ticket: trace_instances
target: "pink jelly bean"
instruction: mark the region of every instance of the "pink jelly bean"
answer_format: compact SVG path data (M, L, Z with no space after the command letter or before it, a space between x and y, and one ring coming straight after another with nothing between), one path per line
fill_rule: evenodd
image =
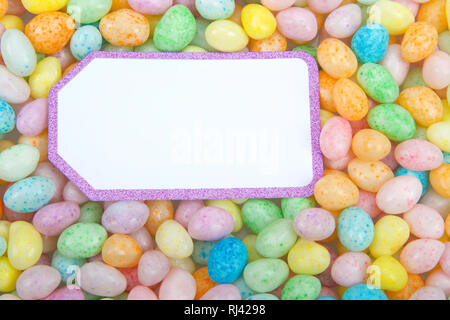
M202 208L204 207L203 201L199 200L182 200L184 201L180 201L175 213L174 219L186 228L188 227L189 220L191 219L192 215Z
M414 293L409 299L410 300L446 300L446 297L444 292L441 288L430 286L425 286L421 288L420 288L416 291Z
M427 85L434 89L442 89L446 87L450 84L450 55L445 52L437 50L425 59L423 66L422 72L423 78Z
M178 4L186 6L196 18L197 16L198 18L199 14L195 6L195 0L174 0L174 4Z
M54 165L47 161L40 163L34 172L32 176L40 176L49 178L55 184L56 190L51 202L58 202L63 200L63 192L64 188L67 183L67 179Z
M409 242L403 249L400 255L400 261L401 263L409 273L421 274L429 271L433 269L438 263L445 249L445 245L441 242L437 240L429 239L420 239Z
M138 12L151 15L160 15L162 14L173 5L173 0L157 0L159 1L153 0L128 0L128 2L131 8Z
M215 207L204 207L196 212L191 218L188 225L188 231L193 239L207 241L213 241L221 239L230 234L234 227L234 221L231 215L228 211Z
M294 228L299 237L303 238L307 240L317 241L326 239L332 235L336 227L335 220L331 213L324 209L318 208L308 208L298 213L295 217L293 223Z
M270 10L274 11L278 11L286 9L292 6L296 1L297 0L261 0L261 4Z
M16 126L18 130L22 135L29 136L35 136L39 134L47 128L48 120L48 107L46 98L40 98L26 104L20 111L17 116L16 122Z
M278 25L278 29L286 38L297 41L308 41L313 40L317 33L317 21L313 13L307 9L296 7L292 7L281 11L276 15Z
M0 295L0 300L21 300L20 298L12 294L4 294Z
M337 301L339 298L339 296L331 289L327 287L323 286L322 287L319 296L320 297L332 297L336 299Z
M324 156L331 160L337 160L341 159L346 156L350 149L352 140L352 129L349 122L345 119L339 116L335 116L327 121L324 126L321 132L320 139L320 147L322 152Z
M129 234L133 238L134 238L143 252L150 250L152 250L154 247L153 239L148 231L144 226L136 231Z
M362 209L369 214L370 217L373 218L377 217L382 212L378 207L376 204L376 194L362 190L360 190L359 193L359 198L358 202L356 206Z
M414 18L417 14L419 9L419 4L416 2L412 0L394 0L392 1L397 2L403 5L409 9L414 16Z
M159 251L153 250L144 253L141 258L138 265L138 276L139 282L143 285L147 286L151 286L156 284L162 281L166 276L170 270L170 266L169 261L166 256Z
M347 4L332 11L327 17L324 24L324 27L330 36L338 39L350 37L357 31L361 24L361 11L360 7L356 4Z
M89 200L73 183L69 181L65 186L63 190L63 196L64 200L69 201L73 201L81 205L82 204L89 201Z
M161 284L159 291L159 300L193 300L196 294L196 290L197 288L195 280L191 274L185 270L178 268L172 268L165 278Z
M416 204L412 209L408 211L403 215L403 219L409 224L410 230L412 234L419 238L438 239L442 237L444 233L444 220L440 214L434 209L425 205L420 204Z
M126 279L120 271L113 267L100 262L88 262L82 266L79 272L80 278L80 285L83 290L94 295L105 297L114 297L120 295L125 291L127 283Z
M102 215L102 224L109 232L114 233L127 234L135 232L144 226L149 216L149 209L144 203L137 201L118 201L107 208Z
M442 269L446 274L450 275L450 242L446 242L445 245L445 249L441 257L440 262L439 262Z
M130 291L128 295L127 300L158 300L158 298L154 292L150 289L148 287L142 286L136 286Z
M392 44L388 46L388 47L384 56L380 62L380 64L384 66L391 74L394 78L397 84L400 85L404 82L409 70L409 63L404 60L401 55L401 46L398 44Z
M20 16L26 13L26 10L23 5L21 1L22 0L8 0L8 5L7 14L10 15L15 15Z
M345 156L340 159L336 160L332 160L325 157L324 158L324 164L326 168L337 170L343 170L347 168L348 164L351 160L355 158L355 156L351 149L349 149L349 150Z
M80 210L79 205L75 203L70 201L65 201L47 205L37 211L33 219L33 224L37 231L44 235L51 236L57 236L68 227L73 224L79 219L80 215Z
M368 255L362 252L346 252L337 258L332 267L331 274L334 280L338 285L346 287L350 287L357 284L364 283L367 277L367 268L371 265L371 260Z
M36 300L45 298L49 295L57 288L61 281L61 276L58 270L52 267L44 265L36 265L26 270L21 274L17 280L16 287L17 293L20 298L24 300Z
M333 287L337 285L335 281L333 279L331 275L331 270L332 266L336 259L337 259L338 255L335 250L326 245L322 245L326 248L330 255L330 263L326 270L319 274L315 275L320 281L323 287L324 286Z
M383 184L376 196L376 205L383 211L390 214L401 214L411 209L419 201L422 191L422 184L416 177L408 175L402 175L404 176L399 176L392 179Z
M205 293L200 299L201 300L242 300L241 295L239 290L235 285L229 284L221 284L212 288Z
M126 279L127 283L126 291L129 291L140 284L138 277L138 269L137 267L134 267L130 268L118 268L119 271L123 274Z
M398 163L405 168L410 170L419 171L427 171L432 170L440 166L443 162L443 155L440 149L433 144L423 139L410 139L412 140L407 140L397 145L395 149L395 157Z
M308 4L311 9L315 12L320 13L328 13L332 11L338 7L341 4L342 0L308 0Z
M72 64L76 62L76 58L74 57L73 56L71 52L70 45L68 45L56 53L51 55L51 56L55 57L59 60L61 64L61 68L63 71Z
M66 286L56 290L43 300L85 300L84 294L83 293L81 289L77 287L68 287Z
M438 268L440 269L433 270L428 276L425 282L426 286L432 286L437 287L443 290L446 296L450 296L450 275L445 272L442 269Z

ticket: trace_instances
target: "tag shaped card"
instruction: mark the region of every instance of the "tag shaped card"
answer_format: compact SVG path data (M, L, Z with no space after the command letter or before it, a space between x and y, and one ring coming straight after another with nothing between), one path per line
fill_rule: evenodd
M299 51L269 53L164 53L92 52L51 89L49 97L49 159L59 169L85 194L93 201L121 200L253 198L297 197L312 196L315 182L322 176L323 169L319 143L320 125L317 64L311 56Z

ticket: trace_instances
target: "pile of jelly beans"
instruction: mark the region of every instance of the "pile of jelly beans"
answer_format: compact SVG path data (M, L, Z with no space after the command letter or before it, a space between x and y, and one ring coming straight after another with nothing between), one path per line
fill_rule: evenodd
M0 213L0 299L106 299L153 300L157 299L342 300L370 299L375 300L448 299L450 294L450 52L450 0L263 0L259 1L199 0L0 0L0 179L2 202ZM324 175L315 185L313 196L305 198L170 201L166 200L99 202L90 201L48 161L47 102L49 89L91 52L95 50L149 52L265 52L299 50L311 55L318 61L321 123L320 147L324 158Z

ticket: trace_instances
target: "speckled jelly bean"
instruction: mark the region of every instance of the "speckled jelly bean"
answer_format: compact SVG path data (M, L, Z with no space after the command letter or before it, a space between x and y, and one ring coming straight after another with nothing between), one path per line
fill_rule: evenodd
M293 220L297 214L302 210L315 207L315 201L313 197L307 197L303 198L285 198L281 199L281 207L284 218Z
M17 130L22 134L26 136L33 136L37 135L41 133L47 128L48 120L48 104L46 98L40 98L30 102L26 104L22 107L17 115L16 124Z
M346 38L351 36L357 31L361 24L361 11L360 7L356 4L350 3L337 8L330 13L325 20L324 27L328 34L333 37L340 39Z
M35 300L42 299L46 297L56 289L59 285L61 280L61 276L59 272L54 268L47 266L42 265L38 265L30 268L26 270L21 274L17 280L16 287L17 293L20 298L24 300Z
M175 213L174 219L186 228L187 228L189 221L193 214L205 206L201 200L184 200L179 203Z
M282 218L282 214L280 208L276 204L269 200L263 199L251 199L244 204L242 208L242 214L244 223L247 228L253 232L257 234L265 227L269 224L274 221Z
M34 215L33 220L33 225L41 234L51 236L57 236L68 227L77 221L80 215L80 211L79 206L75 203L67 201L68 202L61 202L47 205L42 208Z
M432 89L422 86L415 86L406 89L401 92L398 98L398 104L407 109L419 125L427 127L441 120L443 113L443 106L439 97Z
M429 187L429 172L427 171L419 171L409 170L404 168L400 166L394 173L395 176L411 175L416 177L421 182L422 186L422 192L421 196L423 196L428 189Z
M269 292L277 288L281 285L287 280L289 273L289 269L287 264L283 260L277 259L261 259L254 262L248 264L245 268L243 274L245 282L250 288L256 292Z
M435 27L427 22L419 21L409 26L404 34L401 44L401 54L404 60L411 63L420 61L430 55L435 49L437 45L438 41L438 33Z
M43 250L43 245L42 238L38 231L30 223L23 221L18 221L11 223L9 230L8 249L8 253L7 253L9 261L12 267L18 270L24 270L34 265L39 259Z
M27 82L21 77L17 76L10 71L4 66L0 64L0 99L8 103L23 103L27 101L30 95L30 88Z
M317 182L314 188L314 195L316 200L324 209L331 210L341 210L356 204L358 202L359 192L357 187L350 179L345 176L332 174L334 175L326 175Z
M346 44L341 41L337 39L329 38L321 42L318 48L317 53L317 58L320 65L331 77L336 78L347 78L352 76L356 72L358 64L356 56L353 52Z
M22 77L29 76L34 70L37 60L36 53L29 39L25 35L24 33L16 29L9 29L2 35L1 48L1 52L3 60L8 69L15 74Z
M320 281L316 277L309 275L296 275L288 280L283 289L281 297L282 300L313 300L319 297L321 286Z
M110 232L114 233L129 234L138 230L144 226L149 216L149 210L147 206L141 202L137 201L118 201L109 206L104 212L101 220L104 227Z
M103 208L101 204L97 202L85 202L80 208L80 216L78 222L80 222L101 223L101 217L103 213Z
M60 253L70 258L87 258L92 257L100 253L103 244L107 237L107 231L101 226L94 223L76 223L64 230L58 240L57 248Z
M264 39L258 40L253 40L253 38L250 42L250 51L253 52L268 52L283 51L287 51L287 40L282 34L277 31L276 31L269 37Z
M450 198L450 186L449 182L450 174L450 164L444 164L439 167L435 169L430 172L430 183L434 190L442 196L445 197Z
M243 50L248 44L249 39L243 28L239 25L232 21L226 20L217 20L208 25L205 31L205 39L209 46L218 51L227 52L234 52Z
M416 177L408 175L396 177L386 182L380 189L377 194L377 204L380 209L387 213L396 214L404 213L413 207L418 201L422 193L422 185Z
M125 291L127 282L124 276L115 268L100 262L90 262L83 265L80 270L80 285L83 290L91 294L103 297L113 297L117 296Z
M288 219L279 219L272 222L266 226L259 232L255 243L255 247L258 253L265 257L272 258L279 258L287 254L290 249L295 243L297 239L297 235L293 227L292 221Z
M365 211L358 207L352 207L346 209L340 214L337 225L338 236L341 243L348 249L352 251L362 251L369 247L374 237L374 226L371 218Z
M87 24L97 22L110 11L112 4L112 0L102 0L93 2L88 0L69 0L67 6L67 13L74 18L77 23Z
M193 243L191 238L188 233L181 224L173 220L168 220L161 224L161 226L157 229L155 240L160 250L168 257L178 259L182 259L187 257L191 255L193 251Z
M427 272L431 270L438 264L441 257L445 249L445 245L441 242L437 240L429 239L420 239L409 242L403 249L400 256L400 261L409 273L419 274Z
M193 239L207 241L219 240L230 234L233 230L234 226L234 220L229 212L220 208L207 206L194 213L189 221L188 228L188 232Z
M63 255L58 251L54 251L51 262L52 267L59 271L61 278L62 282L66 283L67 281L75 278L74 276L79 269L86 261L85 259L81 258L69 258Z
M118 234L113 234L103 243L102 250L102 258L105 263L114 267L121 268L131 268L137 266L142 255L142 250L136 241L132 237L128 235Z
M410 170L419 171L426 171L435 169L440 166L443 162L443 155L439 148L427 141L422 139L410 139L412 140L405 141L399 144L395 149L395 157L398 163L405 168Z
M394 175L390 168L387 165L380 161L365 161L355 158L349 162L347 170L349 175L352 180L357 186L363 190L370 192L378 192L382 185L386 182L394 177Z
M154 250L150 250L143 254L139 261L138 270L138 278L140 283L147 286L151 286L157 284L162 281L170 270L170 266L169 261L166 256L159 251Z
M362 89L354 82L348 79L339 79L335 84L333 90L333 102L335 107L338 113L344 118L350 121L359 121L365 117L369 109L369 103L366 95Z
M290 250L288 254L288 264L291 271L298 274L304 274L315 275L319 274L323 272L327 269L330 264L330 254L328 250L323 246L313 241L303 240L305 239L299 239L296 243Z
M423 66L423 79L427 85L434 89L445 89L450 83L450 55L445 52L437 50L425 59Z
M412 209L408 211L403 215L403 219L407 222L413 235L419 238L438 239L442 237L444 233L444 220L440 214L434 209L425 205L417 204Z
M39 156L39 151L35 148L29 145L25 144L18 144L6 149L0 153L0 179L7 181L17 181L25 178L31 174L36 168L38 164Z
M161 284L159 291L159 300L193 300L195 296L196 292L196 285L195 280L190 273L184 270L177 268L173 268L168 274Z
M102 44L102 36L99 30L95 27L90 25L86 25L78 29L73 35L70 42L71 52L73 56L79 60L81 60L85 57L90 53L94 51L100 51Z
M394 1L384 0L374 2L376 3L368 8L368 23L378 23L382 25L386 28L390 35L399 35L404 33L410 25L414 23L414 16L410 10L404 5L398 2Z
M170 220L174 218L174 209L172 201L168 200L156 200L152 201L147 201L144 203L148 206L149 212L148 220L145 225L151 235L155 236L158 229L163 222Z
M381 132L393 141L403 141L412 138L415 132L416 128L414 119L406 109L396 104L382 104L377 106L376 106L370 110L367 117L368 123L371 128Z
M296 7L292 7L281 11L276 15L278 30L287 38L291 40L304 42L312 40L316 35L318 30L316 17L314 15L311 11L303 8Z
M207 200L205 205L220 208L228 212L232 217L234 221L234 224L232 232L237 232L241 230L243 226L243 222L240 207L233 202L232 200L226 199L217 199L213 200Z
M408 74L409 68L410 68L410 64L404 60L401 56L401 49L399 44L390 44L387 49L386 52L380 62L380 64L384 66L391 74L394 78L397 84L400 85L404 82Z
M383 25L376 23L369 23L358 30L354 35L351 43L351 47L357 58L361 63L366 63L370 62L375 63L379 62L383 57L388 47L389 37L388 31L386 29Z
M62 77L61 63L57 58L53 57L47 57L38 63L34 71L29 78L29 84L31 92L31 96L36 99L39 98L47 98L50 90L52 86L56 84Z
M442 150L448 152L450 152L450 141L448 137L450 133L450 121L441 121L430 126L427 130L427 136L428 140L437 146Z
M381 65L372 63L364 63L359 69L357 73L357 79L359 84L369 96L376 101L382 103L390 103L394 102L397 98L399 94L399 88L395 80L386 68Z
M284 9L286 9L292 6L296 1L294 0L260 0L261 4L262 4L269 9L273 11L280 11Z
M368 286L367 284L358 284L347 289L342 297L342 300L388 300L386 294L381 290L372 286Z
M302 211L297 214L293 222L294 228L299 237L304 238L302 239L317 241L326 239L332 235L335 229L335 220L331 213L326 210L319 208L310 208Z
M211 1L205 0L195 0L195 6L200 15L204 18L210 20L215 20L224 19L230 17L233 13L235 9L235 0L209 0Z
M357 284L365 282L368 274L367 271L368 268L371 264L371 260L368 255L362 252L348 252L339 256L335 261L332 266L331 273L332 278L338 285L346 287L350 287Z
M352 131L349 121L341 117L333 117L325 123L320 135L320 147L322 152L324 156L331 160L338 160L342 158L347 154L349 150L351 145L352 135Z
M352 143L352 151L359 159L367 161L375 161L380 160L386 157L389 153L391 149L391 144L388 138L380 132L372 129L364 129L359 131L353 136Z

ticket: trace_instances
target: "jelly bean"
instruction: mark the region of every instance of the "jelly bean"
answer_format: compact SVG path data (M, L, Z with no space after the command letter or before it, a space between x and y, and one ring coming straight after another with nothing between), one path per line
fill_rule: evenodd
M282 293L281 300L314 300L318 298L320 293L321 287L320 281L316 277L309 275L296 275L288 280L286 284L283 289Z
M354 205L358 202L359 192L355 184L347 177L339 175L327 175L320 179L316 184L314 188L314 195L317 202L325 209L334 211L343 209Z
M102 215L102 224L109 232L114 233L129 234L138 230L144 226L149 216L149 210L147 206L141 202L137 201L118 201L107 208Z
M54 268L47 266L41 265L37 265L26 270L21 274L17 280L16 287L18 296L25 300L35 300L42 299L46 297L56 289L59 285L61 281L61 276L59 272Z
M444 233L444 221L441 215L437 211L430 207L421 204L417 204L410 210L406 212L403 216L404 220L408 223L412 234L419 238L438 239L442 237Z
M289 268L287 264L283 260L277 259L261 259L254 262L250 263L245 267L243 275L246 283L250 288L257 292L269 292L277 288L281 285L287 280L289 273Z
M364 129L359 131L353 136L352 143L352 150L355 155L360 159L366 161L375 161L380 160L386 157L389 153L391 149L391 144L388 138L384 135L378 131L371 129Z
M242 215L245 226L254 233L257 234L264 228L272 222L282 218L282 214L280 208L276 204L269 200L265 199L251 199L244 204L242 208Z
M74 18L77 23L87 24L97 22L110 11L112 4L112 0L102 0L94 2L87 0L69 0L67 6L67 13Z
M276 15L276 17L278 28L282 35L291 40L305 42L314 39L317 34L318 29L317 24L317 20L313 13L309 10L302 8L292 7L281 11Z
M420 239L409 242L403 249L400 256L400 261L409 273L421 274L429 271L433 269L439 262L439 260L445 249L445 245L441 242L437 240L429 239Z
M61 9L67 5L68 0L50 0L52 1L47 0L41 1L43 0L22 0L22 3L25 9L30 12L34 14L38 14L46 12L55 11L57 11Z
M167 11L174 3L174 1L172 0L153 1L137 0L129 0L128 3L131 8L138 12L150 15L160 15Z
M160 252L155 250L151 250L144 253L139 261L138 268L138 275L139 283L147 286L151 286L157 284L163 280L166 276L170 269L169 261L166 256Z
M336 78L347 78L352 76L356 72L357 68L357 59L355 55L350 48L341 41L337 39L329 38L321 42L319 46L317 51L317 55L318 61L320 65L331 77Z
M340 214L337 225L337 229L339 240L344 246L346 248L352 251L362 251L369 247L374 237L374 226L371 218L365 211L358 207L351 207L346 209Z
M284 218L293 220L298 213L305 209L311 208L315 207L315 201L313 197L308 197L304 198L285 198L281 199L281 207Z
M58 251L54 251L51 262L51 266L56 269L60 273L62 282L66 283L71 280L75 278L76 273L82 265L86 262L85 259L79 258L69 258L63 255Z
M386 294L381 290L377 288L363 284L358 284L353 286L346 290L342 297L342 300L388 300Z
M412 138L415 132L416 128L414 120L410 113L404 108L395 104L382 104L375 107L370 110L367 117L368 123L371 128L381 132L393 141L403 141Z
M319 274L323 272L327 269L330 264L330 254L326 248L313 241L303 240L305 239L299 239L296 243L290 250L288 254L288 263L290 270L298 274L303 274L314 275Z
M368 23L378 23L382 25L386 28L390 35L399 35L405 33L408 27L414 23L414 16L410 10L404 5L398 2L385 0L378 1L369 8L368 15L369 13Z
M16 282L18 277L20 276L21 272L13 267L10 262L9 263L8 257L2 256L0 256L0 271L2 275L0 279L0 291L3 292L9 292L13 291L16 287Z
M195 6L200 15L204 18L210 20L214 20L225 19L231 16L235 9L235 0L224 0L220 1L216 0L195 0Z
M54 236L58 235L64 231L68 227L74 223L79 219L80 215L80 210L78 205L72 202L60 202L58 203L50 204L42 208L34 215L33 220L33 225L41 234L50 236Z
M438 43L439 49L447 53L448 54L450 54L450 30L447 30L439 34L438 39Z
M404 267L394 258L388 255L379 257L373 262L372 267L376 267L379 273L380 288L383 290L398 291L403 289L407 284L408 279L408 275Z
M14 129L16 120L14 109L7 103L4 100L0 99L0 133L6 133L10 132ZM11 157L11 155L9 151L9 157L7 157L6 161L12 161L7 158ZM8 173L3 173L6 174Z
M107 237L107 231L101 226L94 223L76 223L63 231L58 240L57 248L60 253L70 258L85 258L92 257L100 253L103 245Z
M442 196L449 198L450 198L450 185L449 181L450 175L450 164L444 164L439 167L440 168L435 169L430 172L430 182L433 188L436 192Z
M101 204L97 202L87 202L81 206L80 209L80 216L78 222L98 223L99 225L101 222L101 217L103 213L103 208Z
M154 245L153 240L149 232L144 227L130 234L131 237L136 241L143 252L154 249Z
M188 257L187 258L181 259L177 259L169 258L169 263L172 269L173 268L179 268L188 272L192 274L196 269L196 267L195 263L192 258Z
M104 262L114 267L123 268L131 268L137 266L142 255L142 251L138 244L132 237L128 235L118 234L113 234L103 243L102 252L102 257Z
M265 39L259 40L253 40L253 38L250 42L250 51L253 52L265 52L286 51L287 49L287 40L282 34L277 31L275 31L271 36Z
M69 181L64 187L63 192L63 196L64 200L68 201L72 201L77 203L80 205L88 201L88 199L73 183Z
M239 290L236 286L229 284L221 284L212 288L205 293L200 299L201 300L242 300L241 295Z
M415 86L406 89L401 92L398 98L398 104L406 109L420 125L427 127L441 120L443 113L443 106L439 97L432 89L422 86Z
M192 275L188 272L184 270L177 268L173 268L167 275L163 281L159 290L159 300L193 300L195 296L196 292L196 285L195 280Z
M448 29L446 14L445 13L445 0L431 0L427 2L422 4L421 5L418 11L417 17L417 21L425 21L433 25L440 34L442 32Z
M58 289L54 291L48 296L43 300L85 300L84 294L83 293L81 289L77 287L67 287L67 286Z
M443 160L443 155L441 151L436 146L429 142L425 140L421 139L410 139L412 140L405 141L399 144L395 149L395 157L398 163L405 168L410 170L419 171L423 171L432 170L438 168L442 164Z
M48 118L48 108L47 99L43 98L39 98L28 103L23 106L19 112L17 116L16 123L17 128L20 133L26 136L33 136L37 135L41 133L47 128Z
M381 103L390 103L394 102L397 98L399 94L399 87L390 73L386 68L381 65L372 63L364 63L359 69L357 75L357 80L360 85L369 96L374 100Z
M364 283L367 277L367 270L371 263L369 256L362 252L347 252L338 257L332 266L331 273L332 278L338 285L346 287L350 287L360 283Z
M398 214L403 213L411 209L418 201L422 193L422 185L418 179L415 176L405 175L396 177L386 182L380 189L377 194L377 204L380 209L387 213L394 214Z
M210 253L212 249L218 241L202 241L194 240L194 251L193 249L192 257L197 264L202 265L207 265Z
M432 271L431 271L427 278L425 282L426 286L431 286L436 287L442 289L447 297L450 295L450 276L440 268L436 268Z
M292 6L296 1L294 0L261 0L261 4L273 11L280 11L288 8Z
M83 265L79 271L80 279L80 285L83 290L91 294L104 297L114 297L124 292L127 284L124 276L115 268L100 262L90 262Z
M39 157L39 151L35 148L29 145L23 144L17 144L7 149L0 153L0 179L7 181L17 181L23 179L32 173L36 168L38 163Z
M402 167L400 167L394 172L395 176L399 176L408 175L415 176L421 182L422 186L422 192L421 196L423 196L428 189L429 185L429 172L427 171L415 171L406 169Z
M183 49L182 52L191 52L195 53L200 52L208 52L204 49L196 46L189 45Z
M445 294L443 290L439 288L431 286L425 286L423 287L418 289L409 299L410 300L446 300L446 298Z
M301 45L292 49L292 51L302 51L307 53L314 57L314 59L318 60L317 59L317 48L313 47L309 45ZM324 73L325 75L327 74L322 71L318 71ZM320 73L319 74L320 76Z
M371 192L378 192L382 185L386 182L394 177L394 175L390 168L381 161L365 161L357 159L354 159L349 162L348 167L348 173L353 182L360 188L366 191Z
M244 276L242 276L237 279L237 280L233 282L234 287L235 286L239 289L241 297L242 300L246 300L249 297L255 294L256 292L251 289L246 283L243 277Z
M220 200L207 200L205 205L220 208L227 211L232 217L234 221L234 224L232 232L237 232L241 230L243 225L243 222L240 208L231 200L227 199L224 199ZM177 212L179 208L180 207L178 207Z
M367 97L363 90L355 83L348 79L339 79L335 84L333 91L333 101L338 113L344 118L350 121L359 121L365 117L369 109L369 105Z
M360 28L354 35L351 43L351 47L357 58L361 63L366 63L370 62L375 63L379 62L383 57L388 47L389 37L388 32L384 26L378 23L370 23Z
M131 289L131 290L128 295L127 300L158 300L158 299L155 293L150 289L149 288L144 286L139 285Z
M0 99L3 100L8 103L23 103L27 101L30 95L30 88L28 84L24 79L20 77L15 75L11 72L4 66L0 64ZM3 106L3 101L1 103Z
M164 221L169 220L174 218L174 210L172 201L164 200L157 200L153 201L147 201L144 203L148 206L149 212L149 216L147 221L146 226L152 236L156 235L157 230Z
M435 49L437 45L438 41L438 35L437 31L434 26L428 23L429 22L419 21L409 26L406 31L403 37L401 44L401 54L404 60L411 63L419 61L429 56Z
M99 30L95 27L90 25L86 25L78 29L72 36L70 44L71 48L71 52L76 59L81 60L85 57L90 53L94 51L100 51L102 44L102 36Z
M361 25L361 10L359 6L355 4L351 3L339 7L332 11L327 17L325 21L324 27L329 35L335 38L341 39L349 37L353 35Z
M195 19L191 12L185 6L179 5L175 5L166 12L157 25L154 34L153 39L156 46L160 51L180 51L184 48L194 39L196 32L196 26Z
M399 44L393 44L389 45L383 58L379 63L384 66L391 74L394 78L397 84L400 85L404 82L408 74L409 67L409 63L403 60L401 56L401 50Z
M24 270L34 265L39 259L42 253L43 249L42 237L30 223L22 221L12 222L9 230L8 251L8 257L9 261L14 268L18 270Z
M258 252L256 249L256 243L257 235L252 235L254 234L244 237L242 240L246 247L248 252L248 257L249 262L252 262L262 258L264 257L260 254Z
M33 46L24 33L16 29L9 29L3 34L1 44L1 54L6 66L10 71L18 76L24 77L32 74L36 66L36 53Z
M62 75L61 65L58 59L54 57L47 57L38 63L34 71L29 78L29 83L31 91L31 96L36 99L39 98L47 98L51 87L57 83L61 79Z
M61 64L61 69L64 70L74 63L75 63L76 59L73 56L70 49L70 46L67 46L65 47L59 51L53 54L52 56L56 57L60 62ZM43 59L39 60L37 61L39 62Z
M23 21L20 17L13 15L6 15L1 18L0 19L0 23L7 29L16 29L23 32L25 28L24 22Z
M272 222L266 226L259 232L255 243L255 247L258 253L265 257L272 258L279 258L287 254L288 252L295 243L297 239L297 235L294 230L291 220L287 219L279 219Z
M334 104L333 95L333 90L337 80L328 75L325 71L321 70L319 72L319 89L320 103L322 108L331 112L337 112L336 108Z
M317 208L310 208L302 211L297 214L293 222L294 228L297 234L303 239L315 241L319 240L323 240L331 236L335 229L335 221L332 215L327 211L323 209Z
M376 194L374 193L367 192L363 190L359 190L359 198L358 202L355 206L360 208L367 212L371 218L374 218L381 214L381 210L377 207L376 202Z
M239 239L231 237L232 238L227 238L217 243L211 251L208 262L208 273L212 281L222 284L225 283L231 283L238 279L242 273L248 261L248 255L246 247Z
M248 45L249 39L242 27L235 23L231 21L227 20L217 20L208 25L205 31L205 38L209 46L210 46L216 50L224 52L234 52L239 51L243 49Z
M408 300L414 293L416 291L421 288L425 286L424 282L420 276L415 274L408 274L408 278L406 286L401 290L397 291L387 291L386 293L390 301L391 300Z
M217 286L217 284L211 280L208 274L207 267L202 267L193 273L193 276L196 282L197 291L196 292L195 300L199 300L205 293L216 286Z
M258 40L264 39L269 37L275 32L276 28L277 22L275 18L271 12L265 7L261 5L255 4L249 4L242 9L241 16L242 25L245 31L250 38Z
M337 258L339 256L338 255L335 250L330 247L326 245L323 246L326 248L330 255L330 262L326 270L319 274L315 275L320 281L323 287L324 286L333 287L337 285L333 279L332 280L331 272L332 266ZM328 239L323 242L329 242ZM334 238L333 241L335 240Z
M443 122L438 122L430 126L427 130L427 139L442 150L448 152L450 152L450 141L448 138L450 134L450 121L441 121Z
M441 51L437 50L428 56L425 60L423 66L423 79L427 85L434 89L443 89L447 87L450 83L450 57L448 53Z
M138 46L144 43L149 38L150 28L148 20L141 14L130 9L120 9L104 16L101 20L99 25L102 36L111 44L124 47L129 46Z
M209 207L207 206L194 213L189 222L188 227L188 232L193 239L207 241L212 241L221 239L228 235L233 231L234 223L232 216L225 210L215 207Z
M159 249L168 257L178 259L182 259L187 257L191 255L193 251L193 243L191 238L186 230L177 222L173 220L167 220L161 224L156 233L155 240L157 244Z
M352 133L351 127L348 121L341 117L334 117L327 121L321 132L320 137L320 147L322 152L324 156L331 160L338 160L342 158L347 154L349 150L351 145Z
M61 12L46 12L34 17L27 25L24 32L33 45L36 51L45 54L52 54L57 52L64 48L69 41L76 28L74 21L69 15Z

